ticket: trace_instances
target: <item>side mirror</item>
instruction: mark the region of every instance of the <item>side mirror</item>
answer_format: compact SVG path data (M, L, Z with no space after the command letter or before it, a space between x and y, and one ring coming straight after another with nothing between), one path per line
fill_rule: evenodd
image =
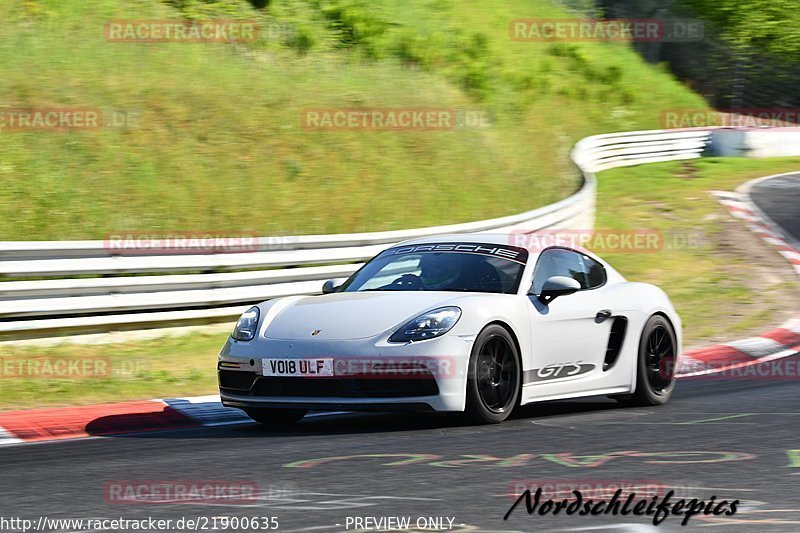
M581 286L577 280L564 276L552 276L545 281L542 287L541 293L538 297L543 304L549 304L557 297L571 294L580 290Z
M329 279L323 284L322 291L323 294L329 294L335 292L337 292L339 288L343 285L347 278L337 278L335 279Z

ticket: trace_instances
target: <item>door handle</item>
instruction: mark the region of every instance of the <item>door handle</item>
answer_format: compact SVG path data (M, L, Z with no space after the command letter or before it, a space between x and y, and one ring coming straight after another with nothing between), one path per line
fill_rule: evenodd
M612 316L612 312L607 309L603 309L605 310L598 311L595 317L595 322L599 324L600 323L604 322L604 321Z

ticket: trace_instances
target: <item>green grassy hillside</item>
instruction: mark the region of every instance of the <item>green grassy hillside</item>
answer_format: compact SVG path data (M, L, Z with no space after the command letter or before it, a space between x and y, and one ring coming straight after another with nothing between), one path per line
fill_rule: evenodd
M577 138L599 132L658 127L662 108L704 107L703 101L659 69L647 65L624 43L534 43L509 41L508 24L512 18L564 15L546 0L511 0L497 4L454 0L330 0L274 0L261 10L242 0L210 1L162 0L7 0L0 4L0 109L91 107L136 118L129 126L77 132L0 132L0 240L101 238L110 232L154 230L255 231L267 235L390 229L472 220L518 212L549 203L574 191L578 180L566 156ZM301 111L311 108L397 108L465 108L487 113L491 126L443 131L310 131L300 126ZM262 26L259 41L247 45L107 42L102 28L108 20L186 18L257 19Z

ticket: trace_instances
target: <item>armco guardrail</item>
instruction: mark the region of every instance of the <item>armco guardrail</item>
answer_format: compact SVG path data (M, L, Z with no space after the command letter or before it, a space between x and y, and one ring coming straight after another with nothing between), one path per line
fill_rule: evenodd
M571 155L583 177L583 185L575 194L554 204L520 214L480 221L435 227L355 234L257 238L254 252L186 255L182 253L150 255L113 250L103 241L58 241L0 242L0 277L51 277L60 279L0 282L0 340L202 323L234 319L251 303L279 296L320 293L322 280L350 275L366 260L387 247L402 240L449 233L488 232L532 232L545 229L587 228L593 226L596 186L595 171L649 162L699 158L710 141L710 130L687 130L679 131L647 131L597 135L578 142ZM118 277L74 278L80 276L101 274ZM159 275L123 276L127 273Z

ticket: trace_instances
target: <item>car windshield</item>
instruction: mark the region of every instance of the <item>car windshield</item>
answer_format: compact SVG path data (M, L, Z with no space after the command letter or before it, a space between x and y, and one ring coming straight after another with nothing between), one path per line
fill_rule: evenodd
M525 249L511 246L480 243L437 243L396 247L386 250L367 263L342 286L340 292L373 291L447 291L500 293L511 294L517 291L528 255Z

